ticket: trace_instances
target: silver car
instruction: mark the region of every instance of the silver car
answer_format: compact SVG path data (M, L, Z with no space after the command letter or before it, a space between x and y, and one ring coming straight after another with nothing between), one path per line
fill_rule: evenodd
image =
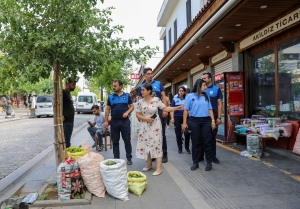
M53 106L52 101L53 103L53 95L41 95L39 96L38 96L36 101L35 108L35 113L36 117L40 118L42 116L53 116Z

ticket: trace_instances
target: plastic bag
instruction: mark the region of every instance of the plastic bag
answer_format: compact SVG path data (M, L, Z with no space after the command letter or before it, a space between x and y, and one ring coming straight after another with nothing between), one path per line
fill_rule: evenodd
M251 157L253 156L247 152L249 151L244 150L246 151L242 151L240 154L241 156L250 158Z
M0 203L0 209L13 208L19 208L19 204L21 203L24 198L25 197L20 197L22 198L9 198L1 202Z
M100 171L102 175L102 178L106 188L107 192L112 196L118 199L125 201L129 200L128 198L128 194L127 173L127 169L125 160L121 159L109 159L102 161L100 164Z
M146 188L147 183L147 179L146 175L141 172L137 171L129 171L127 174L128 185L129 191L137 195L137 196L141 196L143 192ZM140 177L138 178L133 176L137 175L136 176Z
M63 201L75 198L80 198L84 195L84 191L83 186L84 188L83 182L78 164L74 158L67 158L69 159L65 159L62 163L61 162L57 169L57 176L58 194L59 198Z
M88 144L85 148L87 154L86 154L78 160L78 162L81 172L82 177L86 186L89 191L90 192L96 196L105 198L106 189L100 172L100 163L104 160L103 156L97 153L91 152L90 153L91 148Z
M247 137L247 152L254 157L259 158L262 156L262 140L260 135L256 134L248 134Z

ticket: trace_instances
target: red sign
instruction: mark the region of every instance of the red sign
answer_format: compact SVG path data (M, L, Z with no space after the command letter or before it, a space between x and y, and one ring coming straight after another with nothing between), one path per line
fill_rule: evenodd
M223 80L223 73L215 75L214 74L215 80L215 82Z
M130 77L130 79L138 80L140 76L139 74L131 74Z
M238 90L239 91L243 91L243 76L241 75L229 75L228 77L229 89L230 91L234 91Z

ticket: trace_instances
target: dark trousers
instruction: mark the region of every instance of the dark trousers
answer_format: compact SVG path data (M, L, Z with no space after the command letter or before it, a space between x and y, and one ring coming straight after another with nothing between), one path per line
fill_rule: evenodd
M166 156L167 156L167 144L165 131L166 127L166 123L163 117L162 116L162 110L158 109L158 113L161 121L162 127L162 131L163 141L162 145L163 155Z
M216 137L218 130L218 125L216 125L216 128L212 130L211 140L213 149L213 158L217 157L216 156ZM218 117L218 113L217 111L213 111L214 116L215 120L216 121ZM202 147L201 152L201 157L205 156L204 155L204 147Z
M183 122L183 117L181 116L174 116L174 120L175 132L177 144L179 150L182 150L182 131L181 126ZM184 133L185 139L185 149L188 150L189 150L190 133L189 132L187 129Z
M97 135L98 139L97 145L98 144L99 146L103 145L103 140L102 136L103 130L101 129L96 128L98 127L93 127L89 126L87 129L91 136L94 141L95 141L95 135Z
M170 120L170 113L168 111L168 114L166 118L165 119L166 125L169 126Z
M63 125L64 129L64 135L66 144L66 148L70 147L71 145L71 138L73 130L74 124L72 123L65 123L64 121Z
M192 147L192 155L193 163L195 164L199 162L201 155L201 151L204 147L205 157L208 164L212 163L213 153L213 148L211 140L212 131L211 124L211 118L209 117L190 117L188 121L188 129L189 129L191 133Z
M125 145L126 157L127 159L131 159L132 157L131 135L130 125L130 121L129 118L125 118L127 119L112 119L110 123L111 135L113 143L113 150L114 158L115 158L119 159L120 157L119 143L120 137L120 132Z
M216 125L216 128L212 130L212 139L211 137L212 141L213 149L214 153L213 154L213 158L216 157L216 137L218 130L218 125ZM213 111L215 120L216 122L218 117L218 113L217 111Z

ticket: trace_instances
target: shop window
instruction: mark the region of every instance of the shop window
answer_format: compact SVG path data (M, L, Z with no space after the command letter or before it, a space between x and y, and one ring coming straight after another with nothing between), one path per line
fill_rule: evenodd
M262 114L269 117L274 117L276 114L275 91L275 78L274 51L275 50L271 49L258 54L251 58L251 68L253 79L251 79L251 88L252 92L250 97L252 102L251 108L252 114Z
M300 37L292 40L278 46L278 76L279 86L278 90L279 110L279 116L286 119L300 119Z

